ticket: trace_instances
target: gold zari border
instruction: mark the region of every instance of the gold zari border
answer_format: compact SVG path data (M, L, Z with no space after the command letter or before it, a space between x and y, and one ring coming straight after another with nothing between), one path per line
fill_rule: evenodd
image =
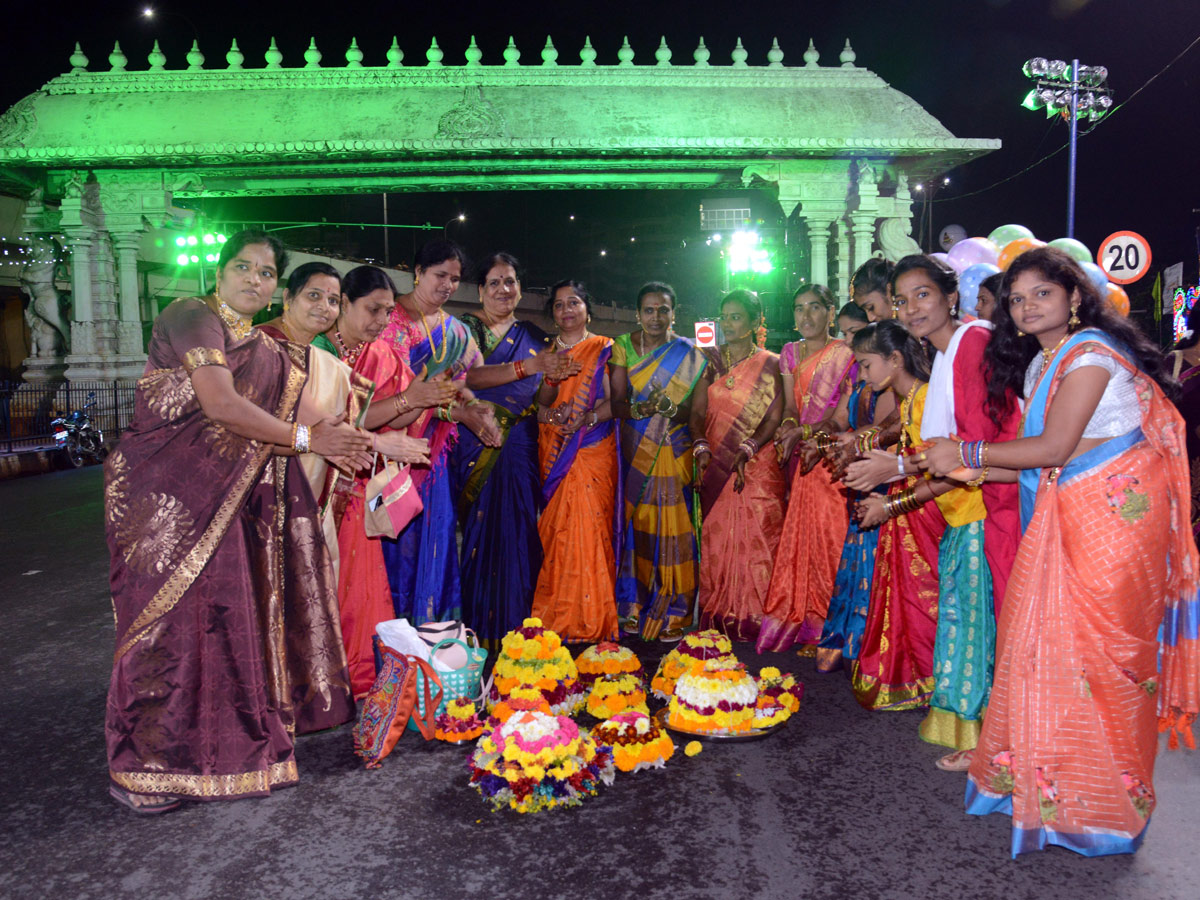
M189 376L198 368L209 365L216 365L228 367L228 363L224 354L220 349L200 347L195 347L185 353L182 360L183 366Z
M250 794L260 794L276 787L289 785L298 781L298 768L294 759L274 764L264 770L223 775L210 774L200 775L164 772L122 772L110 771L110 777L113 783L135 793L151 795L172 794L193 797L235 797Z

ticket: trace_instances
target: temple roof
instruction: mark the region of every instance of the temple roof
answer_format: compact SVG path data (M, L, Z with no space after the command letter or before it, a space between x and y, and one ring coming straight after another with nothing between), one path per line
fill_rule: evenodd
M730 65L712 65L702 42L687 65L674 64L664 41L651 64L637 64L627 42L612 65L599 64L588 41L575 65L560 64L549 40L534 64L525 64L511 41L501 65L485 65L473 40L462 65L447 65L435 41L420 65L405 65L395 41L384 66L366 66L355 41L339 66L325 65L313 43L302 66L287 68L273 40L263 68L244 68L245 57L235 42L221 68L208 68L197 48L188 54L188 69L168 69L156 42L146 70L132 71L119 45L109 56L109 71L94 71L79 46L71 59L74 68L23 99L0 118L0 163L27 168L212 166L243 171L286 163L372 163L488 157L509 158L686 159L690 168L728 168L733 160L792 159L858 156L911 160L916 169L943 171L1001 146L996 139L958 139L915 101L858 65L848 41L837 66L822 66L811 42L800 66L787 66L776 42L765 65L751 65L739 39Z

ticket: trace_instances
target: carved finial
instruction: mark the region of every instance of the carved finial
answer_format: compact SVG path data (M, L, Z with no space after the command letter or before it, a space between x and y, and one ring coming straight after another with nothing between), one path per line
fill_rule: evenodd
M818 62L820 55L816 49L813 40L810 38L809 44L803 55L805 62L805 67L812 68L818 66Z
M243 67L244 55L239 49L236 38L232 42L230 50L226 54L227 65L230 70L241 70Z
M275 70L280 69L283 56L281 52L278 48L274 37L272 37L268 48L265 54L266 68L270 70Z
M441 67L444 54L437 44L436 38L432 38L430 47L426 50L427 67Z
M120 47L119 41L115 42L113 51L108 56L112 72L121 72L125 71L128 60Z
M855 52L852 48L848 37L839 58L843 67L854 67L856 56Z
M306 61L305 68L319 68L322 57L322 55L315 43L315 37L311 37L309 46L304 53L304 57Z
M619 66L633 66L634 52L629 42L628 36L625 36L622 47L618 51Z
M86 71L89 61L88 57L84 54L79 43L76 42L74 50L69 59L72 66L72 73L80 73Z
M149 71L154 72L161 72L165 70L165 64L166 58L160 49L159 42L155 39L153 47L148 57L148 61L150 65Z
M191 49L187 52L188 71L198 71L202 69L205 61L205 57L198 47L198 40L194 39Z
M472 68L481 66L482 52L477 43L475 36L472 34L468 48L465 52L466 62L466 66Z
M346 52L347 68L362 68L362 62L364 55L360 48L358 47L356 37L352 37L352 43Z
M403 51L399 48L397 38L394 36L391 44L387 52L388 68L401 68L404 56Z
M695 65L703 67L709 66L710 51L706 46L702 37L701 37L698 45L693 54Z
M731 54L732 62L733 67L746 67L748 54L743 45L741 37L738 37L735 47Z
M672 53L665 41L665 35L661 39L660 44L655 53L658 66L671 66Z
M780 46L777 38L773 38L772 45L767 55L769 63L768 68L779 68L783 67L784 54Z
M580 52L581 67L593 67L596 65L595 60L597 54L590 41L590 37L585 37L585 42Z
M553 45L551 37L548 35L545 47L541 50L542 66L557 66L558 51Z
M508 44L504 50L503 54L505 61L505 65L510 67L519 65L520 53L519 49L516 47L514 39L511 35Z

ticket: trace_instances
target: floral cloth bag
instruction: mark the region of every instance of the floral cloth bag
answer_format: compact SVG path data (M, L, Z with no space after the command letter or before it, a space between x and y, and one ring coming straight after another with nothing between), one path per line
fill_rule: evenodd
M392 750L408 725L413 721L426 741L434 737L434 718L444 696L441 677L426 661L403 654L384 644L376 636L374 640L381 662L374 684L366 698L353 734L355 751L365 762L367 768L379 768L382 761Z

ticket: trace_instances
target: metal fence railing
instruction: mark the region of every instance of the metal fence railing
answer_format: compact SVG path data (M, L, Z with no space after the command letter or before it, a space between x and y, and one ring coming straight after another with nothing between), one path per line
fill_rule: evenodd
M92 423L102 430L109 445L128 427L133 414L135 394L134 383L117 381L95 382L74 381L51 384L34 384L22 382L0 382L0 452L13 452L54 446L51 421L58 416L83 407L88 401L88 395L94 392L96 404L91 413Z

